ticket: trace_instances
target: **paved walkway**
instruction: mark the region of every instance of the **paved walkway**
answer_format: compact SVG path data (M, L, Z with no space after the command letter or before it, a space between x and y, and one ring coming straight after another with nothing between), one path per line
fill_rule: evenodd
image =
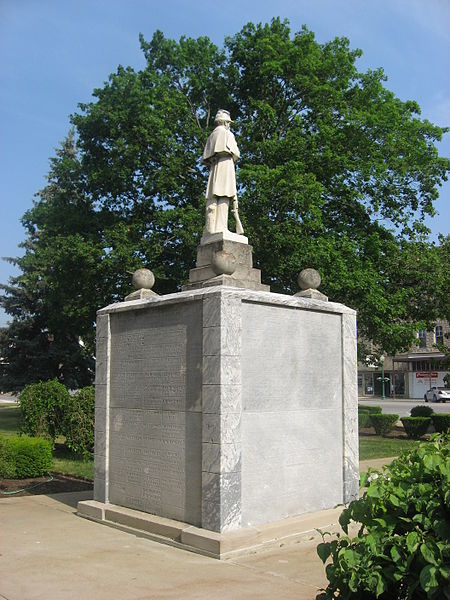
M174 548L78 517L75 513L77 501L91 498L91 492L47 495L0 499L0 600L166 600L217 600L265 600L280 599L313 600L319 589L327 584L323 566L315 552L321 536L314 530L301 542L282 544L278 547L226 561L219 561ZM334 522L328 530L337 531L337 519L342 509L336 509ZM365 470L368 465L378 461L365 461L360 470ZM389 459L381 461L384 465Z

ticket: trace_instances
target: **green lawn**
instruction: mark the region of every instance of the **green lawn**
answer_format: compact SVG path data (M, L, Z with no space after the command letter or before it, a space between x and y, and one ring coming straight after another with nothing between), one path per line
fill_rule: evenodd
M413 449L419 442L415 440L392 438L385 438L377 436L369 437L360 436L359 441L359 450L360 454L359 459L364 460L398 456L403 451Z
M20 410L18 406L5 405L0 407L0 435L6 437L10 437L18 435L19 422Z
M60 443L56 443L54 453L54 471L74 476L93 479L94 471L93 459L87 460L75 456L71 453ZM20 408L17 406L0 406L0 435L9 437L19 435L19 430Z

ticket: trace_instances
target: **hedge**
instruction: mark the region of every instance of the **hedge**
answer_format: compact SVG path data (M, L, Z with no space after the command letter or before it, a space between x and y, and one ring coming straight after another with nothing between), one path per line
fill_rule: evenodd
M53 465L52 450L52 443L48 440L41 438L34 438L26 436L3 438L0 442L0 477L15 479L22 479L42 476L50 471Z
M381 414L382 410L381 406L370 406L358 405L358 424L359 428L367 428L371 427L370 414Z
M400 419L402 423L406 433L409 438L414 439L420 439L427 432L429 427L431 423L431 418L429 417L411 416L413 417L404 417Z
M88 386L71 396L67 405L62 427L62 433L66 438L66 445L70 450L76 454L87 456L93 452L94 446L95 395L95 390L93 386Z
M428 406L420 405L413 407L410 412L410 416L413 417L431 417L434 412L432 407Z
M371 414L381 414L382 412L382 407L380 406L374 406L358 405L358 411L361 412L367 412Z
M399 420L399 415L393 414L370 414L370 420L372 425L376 431L377 435L386 436L393 428L395 424Z
M32 384L25 386L19 397L21 412L21 419L20 426L22 433L28 434L34 436L38 436L54 438L62 433L62 424L66 408L70 399L69 393L64 385L55 379L49 381Z
M433 414L431 418L432 420L435 431L439 433L446 433L450 432L450 414Z

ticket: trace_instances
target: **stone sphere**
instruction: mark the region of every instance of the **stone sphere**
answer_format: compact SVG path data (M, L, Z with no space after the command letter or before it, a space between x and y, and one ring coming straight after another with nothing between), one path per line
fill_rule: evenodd
M214 253L212 260L212 269L216 275L223 275L221 274L232 275L236 268L236 258L232 253L221 250Z
M148 269L142 268L137 270L133 273L132 280L133 285L136 290L143 289L151 289L155 282L155 278L153 273Z
M321 277L318 271L314 269L310 268L306 268L299 273L298 278L298 283L299 287L303 290L310 289L316 289L320 286L321 282Z

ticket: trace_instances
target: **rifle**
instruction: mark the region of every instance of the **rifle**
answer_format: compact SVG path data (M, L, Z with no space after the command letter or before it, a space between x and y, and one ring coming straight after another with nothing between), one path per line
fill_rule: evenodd
M234 215L236 223L236 232L239 236L244 234L244 230L239 216L238 209L238 201L236 195L233 200L233 207L232 211Z

